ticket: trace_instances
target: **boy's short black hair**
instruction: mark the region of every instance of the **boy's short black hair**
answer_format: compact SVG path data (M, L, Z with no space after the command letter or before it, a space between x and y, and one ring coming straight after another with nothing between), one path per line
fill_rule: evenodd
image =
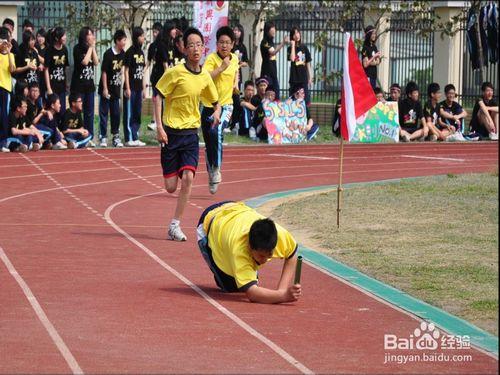
M198 35L201 39L201 40L204 44L204 40L203 35L199 29L193 27L189 27L184 31L183 38L184 46L187 46L188 37L193 34L194 34Z
M21 107L23 102L26 103L27 103L26 99L24 97L20 96L15 96L12 102L12 108L15 110L20 107Z
M15 26L15 24L13 20L9 18L5 18L2 23L2 25L8 24L9 25L13 27Z
M162 24L159 22L155 22L152 27L153 30L161 31L162 29Z
M393 89L401 91L401 88L399 84L397 83L392 83L390 87L390 90L394 90Z
M27 28L25 27L33 28L34 30L34 25L29 19L25 19L22 25L22 28Z
M10 32L9 29L3 26L1 27L0 28L0 39L9 40L10 36Z
M121 29L115 31L113 38L114 43L116 43L120 40L127 37L125 31Z
M294 96L300 89L304 89L305 91L305 85L301 83L298 83L292 86L292 90L291 90Z
M384 93L382 89L379 87L375 87L374 90L375 95L379 94L383 94Z
M77 100L82 98L81 94L77 93L71 93L69 96L69 102L70 104L79 101Z
M53 93L53 94L48 95L46 99L46 108L48 109L59 100L59 96L57 94Z
M245 89L249 86L251 86L255 88L255 85L253 81L251 80L247 80L244 84L244 89Z
M430 98L432 94L434 94L440 91L440 85L437 83L433 82L428 85L427 92L428 97Z
M416 91L419 91L419 88L415 81L411 81L407 83L405 90L405 93L408 97L412 92Z
M39 84L36 82L32 82L34 83L30 83L28 86L29 90L31 90L33 88L40 88Z
M456 91L456 89L454 85L452 84L447 84L444 89L445 93L447 93L452 90L455 91Z
M277 244L278 236L276 226L274 222L270 219L266 218L255 221L252 225L249 232L249 245L252 250L261 251L268 253L272 253Z
M489 88L493 90L494 90L494 88L491 82L485 81L487 82L483 82L481 86L481 89L483 92L486 91L487 88Z
M217 31L216 36L216 40L219 40L220 37L226 35L224 36L228 36L231 40L233 42L235 41L235 37L234 32L232 28L228 26L221 26Z

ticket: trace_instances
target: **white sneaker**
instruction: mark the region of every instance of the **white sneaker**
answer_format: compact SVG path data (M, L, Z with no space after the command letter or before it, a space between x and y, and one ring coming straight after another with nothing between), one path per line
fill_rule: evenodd
M91 140L87 143L86 147L89 148L95 148L96 146L96 144Z
M498 134L496 133L489 133L489 139L491 140L498 141Z
M68 148L66 145L62 144L62 142L58 142L53 146L53 150L64 150Z
M231 133L231 129L227 127L225 129L224 127L223 133L227 134L230 133Z
M186 241L187 239L186 235L183 233L180 227L180 225L171 225L169 226L168 235L169 239L175 241Z
M117 136L113 138L113 146L119 148L124 147L124 146L120 138L118 137L120 136Z
M137 140L135 141L137 146L139 147L143 147L146 146L146 143L139 140Z
M221 181L221 175L220 168L215 167L212 171L209 171L209 191L211 194L215 194Z
M157 127L155 122L151 122L151 123L147 125L147 128L152 131L155 131Z
M99 146L104 148L107 147L107 138L103 137L105 138L101 138Z
M127 141L125 144L126 147L136 147L138 146L137 141Z
M455 132L447 137L446 140L448 142L458 142L465 141L465 139L461 133L459 132Z
M10 149L6 147L2 147L1 150L1 152L6 153L10 152Z

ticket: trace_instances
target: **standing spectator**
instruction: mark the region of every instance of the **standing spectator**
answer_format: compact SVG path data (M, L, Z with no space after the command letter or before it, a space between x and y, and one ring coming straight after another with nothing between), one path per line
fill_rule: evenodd
M23 33L28 32L32 33L33 35L35 29L34 25L29 19L25 19L22 25L23 31Z
M301 33L298 27L293 27L290 31L290 45L287 49L287 53L288 61L290 61L290 74L289 78L290 92L290 96L294 95L294 87L302 86L305 92L305 101L307 106L309 106L311 101L309 89L312 85L313 79L311 64L311 55L306 45L303 44L301 38Z
M254 113L257 107L252 104L252 99L255 94L255 85L252 80L245 81L244 88L243 97L240 102L241 108L239 123L238 134L241 136L249 136L249 130L252 125L252 121Z
M441 94L440 89L440 85L437 83L430 83L427 90L428 99L424 106L423 110L427 125L429 129L429 140L434 141L438 140L445 141L447 134L441 131L438 121L439 117L440 108L439 101Z
M439 124L443 131L448 134L446 138L447 141L463 141L465 140L462 134L464 127L464 120L467 115L467 113L456 100L456 90L453 84L449 84L445 86L445 93L446 99L440 103L440 113Z
M69 97L69 108L65 114L59 129L64 135L69 149L83 148L87 146L91 138L90 134L84 127L82 115L82 100L80 94L71 93Z
M147 52L147 65L150 70L150 82L153 92L153 116L149 125L147 129L154 130L156 129L155 117L156 118L155 112L155 108L154 103L156 99L156 89L155 87L156 83L159 79L157 69L154 65L155 57L157 50L159 42L159 38L162 28L161 22L155 22L152 29L153 37L153 42L149 46Z
M1 27L0 30L0 147L3 153L11 151L7 147L7 140L9 132L8 118L9 118L11 94L13 84L12 75L16 71L15 59L14 55L11 51L13 46L10 41L10 31L5 27Z
M401 97L401 88L399 84L397 83L393 83L390 87L390 89L388 101L397 102L399 102Z
M114 46L105 51L102 62L101 71L101 76L98 93L100 95L99 110L100 136L100 147L107 147L107 130L108 114L110 114L111 122L112 143L114 147L124 147L119 134L120 116L120 100L123 77L123 61L125 56L124 49L126 42L126 33L122 30L117 30L113 35Z
M45 72L44 79L48 96L54 93L58 95L61 105L61 117L63 116L66 110L67 84L67 69L69 66L69 55L66 45L66 31L61 27L57 27L49 31L48 38L47 49L45 57Z
M381 54L378 50L375 44L377 37L376 31L374 27L370 25L365 28L365 37L361 53L362 53L362 63L366 74L373 89L377 86L377 67L381 61Z
M143 29L139 27L135 27L132 32L132 45L125 54L124 61L124 79L123 118L125 145L129 147L145 146L145 143L139 140L139 133L141 122L142 101L144 100L146 90L144 77L145 57L142 48L145 39Z
M235 42L232 51L238 58L239 63L238 78L238 89L233 95L233 116L232 116L230 128L227 128L223 131L230 132L238 125L238 130L240 125L239 122L242 117L243 113L243 109L240 103L240 95L242 79L242 67L247 67L249 59L248 58L248 54L246 46L244 44L244 27L240 24L238 24L233 27L233 31L235 36Z
M99 62L96 50L96 40L93 31L88 27L83 27L79 33L78 43L73 50L73 54L74 68L71 83L71 92L82 94L84 121L85 127L93 138L94 132L94 98L95 94L94 75L94 68ZM95 146L91 140L88 145Z
M332 132L334 136L339 137L341 136L341 126L340 128L341 120L341 99L339 98L336 102L334 110L332 126Z
M19 48L19 52L16 56L16 80L25 80L27 84L38 83L39 76L37 71L43 68L40 61L39 56L35 48L35 35L29 31L23 32L23 42Z
M43 27L37 31L36 35L36 39L35 48L39 56L40 61L42 66L40 71L38 72L39 78L38 76L38 80L40 87L40 93L43 102L46 96L46 88L44 72L45 70L46 60L45 62L47 47L46 41L47 33Z
M277 68L276 57L279 52L289 40L286 35L281 43L275 48L274 38L276 34L276 28L273 22L267 21L264 26L264 36L260 46L260 50L262 58L261 76L267 76L269 80L269 84L275 89L276 97L279 101L280 89L277 73Z
M406 86L405 90L406 98L401 101L399 107L400 136L403 142L408 142L415 140L423 141L428 134L428 129L419 98L419 88L415 82L411 81Z
M15 25L13 20L9 18L5 18L2 23L2 27L4 27L9 31L10 37L10 42L12 45L11 49L11 53L15 56L19 53L19 46L16 40L13 38ZM6 39L8 38L4 38L2 39Z
M494 99L494 86L489 82L484 82L481 87L482 93L482 97L477 100L474 106L470 126L471 133L468 137L479 137L497 141L498 139L498 130L499 108L497 100Z

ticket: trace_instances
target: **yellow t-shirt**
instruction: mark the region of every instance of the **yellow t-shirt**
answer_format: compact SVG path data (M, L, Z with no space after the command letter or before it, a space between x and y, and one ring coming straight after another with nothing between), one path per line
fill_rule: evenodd
M248 237L251 225L257 220L266 218L241 202L232 202L223 205L209 212L202 223L206 233L211 222L208 238L208 244L212 251L213 258L217 266L225 273L234 278L239 289L244 291L257 282L257 270L262 266L257 264L251 256ZM271 258L278 258L282 259L289 258L294 255L297 249L297 243L290 233L276 223L278 235L278 241Z
M157 82L156 87L160 93L165 99L165 104L162 119L165 125L175 129L182 129L199 128L201 118L199 108L201 98L211 103L218 102L218 96L216 88L209 73L203 69L199 73L195 73L188 70L184 64L180 64L172 68L167 69L159 81Z
M11 59L15 67L15 61L14 56L12 53L6 54L0 53L0 87L10 92L12 91L12 77L9 68L9 54Z
M233 103L232 97L234 84L236 75L239 69L239 64L238 57L233 53L231 53L230 65L214 79L214 81L219 97L219 103L221 106ZM223 61L216 51L208 55L204 64L204 69L210 72L221 66ZM208 107L212 107L212 103L202 99L203 106Z

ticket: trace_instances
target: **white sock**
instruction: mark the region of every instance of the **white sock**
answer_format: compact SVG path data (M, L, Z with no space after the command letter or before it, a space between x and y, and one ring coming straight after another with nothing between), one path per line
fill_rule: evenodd
M174 226L173 227L181 225L180 224L180 220L176 219L172 219L171 224L170 222L170 226Z

